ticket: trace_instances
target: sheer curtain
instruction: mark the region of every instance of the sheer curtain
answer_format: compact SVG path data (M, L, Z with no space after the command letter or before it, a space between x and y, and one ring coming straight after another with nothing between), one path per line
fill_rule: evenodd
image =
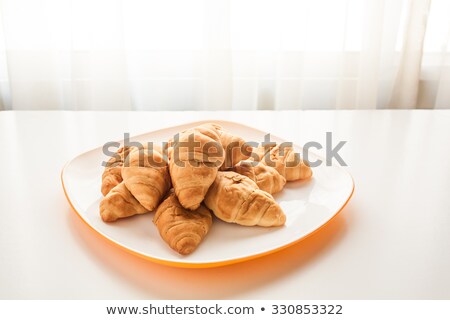
M171 110L282 109L385 108L450 108L450 53L449 49L450 27L450 2L446 0L276 0L267 1L247 0L76 0L1 0L0 8L0 109L26 110L57 109L80 110Z

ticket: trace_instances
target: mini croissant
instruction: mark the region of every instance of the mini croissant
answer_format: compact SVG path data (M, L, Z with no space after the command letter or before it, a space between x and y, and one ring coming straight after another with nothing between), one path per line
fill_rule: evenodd
M225 172L218 172L215 180L208 192L205 198L205 205L220 219L226 222L235 223L247 226L261 226L268 227L285 225L286 217L281 208L270 194L259 189L256 183L247 177L231 171Z
M281 191L284 187L286 183L286 179L275 169L264 164L260 162L242 161L232 168L232 171L236 172L245 176L249 178L257 184L260 189L269 193L274 194Z
M295 152L293 147L288 145L277 144L276 146L270 148L266 148L264 152L265 152L261 160L261 162L271 167L273 167L288 181L293 181L301 179L306 179L312 177L312 171L307 162L300 158L299 154ZM256 153L261 155L261 146Z
M103 173L102 178L101 192L105 196L116 186L123 181L121 173L122 167L126 157L127 157L130 150L131 149L127 146L118 149L114 156L109 159L106 165L105 169Z
M208 232L212 223L212 217L210 212L205 206L201 205L194 211L187 210L180 204L175 194L171 193L161 204L158 208L153 219L154 224L156 225L163 240L174 250L183 255L189 254L197 248Z
M132 216L138 214L142 214L148 212L130 192L125 185L123 181L116 186L101 200L100 205L100 214L103 221L108 222L116 221L117 219Z
M122 174L123 180L127 188L143 207L152 212L159 204L170 188L170 178L166 159L163 157L161 149L154 145L152 149L135 149L130 152L127 159L127 164L122 169Z
M238 136L229 133L223 130L221 126L213 123L206 123L201 126L213 128L216 130L219 136L219 141L223 148L224 152L224 160L219 170L225 171L225 170L229 169L240 161L247 159L251 156L253 149L250 145L245 142L245 140ZM174 139L172 138L167 141L166 148L170 150L174 143Z
M249 158L251 154L252 150L251 146L246 144L245 140L238 136L229 133L221 129L221 127L216 125L218 127L218 131L221 143L224 150L225 154L224 162L220 168L223 171L229 169L241 161Z
M217 126L210 124L205 124L187 130L181 133L178 141L174 141L172 147L169 148L169 168L171 179L174 189L179 201L184 208L194 210L198 208L203 200L209 188L214 181L219 168L222 164L224 160L224 154L219 135L217 131ZM198 145L192 145L190 152L185 145L190 143L194 143Z

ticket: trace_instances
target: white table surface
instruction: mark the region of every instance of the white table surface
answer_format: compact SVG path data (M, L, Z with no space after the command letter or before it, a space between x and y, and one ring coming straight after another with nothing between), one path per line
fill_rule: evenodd
M91 298L108 299L300 299L438 299L450 297L450 111L372 111L195 112L7 112L0 113L0 298L73 299ZM325 131L333 131L333 139L348 141L341 153L356 184L354 196L345 209L318 233L283 251L248 262L212 269L180 269L155 264L121 250L96 234L72 211L64 196L60 180L60 170L66 162L80 153L103 144L107 141L121 139L125 131L133 135L165 127L203 119L220 119L241 122L301 144L310 141L325 142Z

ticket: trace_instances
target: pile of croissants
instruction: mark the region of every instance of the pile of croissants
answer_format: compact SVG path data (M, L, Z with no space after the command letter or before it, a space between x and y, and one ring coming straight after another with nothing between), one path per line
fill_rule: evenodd
M163 240L174 250L180 254L186 255L194 251L202 241L210 229L213 221L211 212L218 218L226 222L247 226L259 226L268 227L285 225L286 216L272 195L282 190L287 181L291 181L311 178L312 170L304 160L294 161L294 157L299 157L292 147L283 147L279 145L250 147L242 138L225 131L218 124L206 123L179 133L176 140L172 138L165 147L153 146L153 148L128 146L120 148L113 157L109 159L102 176L101 192L104 196L100 203L100 214L103 221L110 222L123 218L156 210L153 220ZM190 150L181 146L185 143L192 142L192 136L196 146Z

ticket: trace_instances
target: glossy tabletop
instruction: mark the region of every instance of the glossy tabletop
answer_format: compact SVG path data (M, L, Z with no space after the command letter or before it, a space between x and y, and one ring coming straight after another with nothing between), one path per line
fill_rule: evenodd
M57 111L23 112L0 111L0 276L0 298L71 299L305 299L405 299L450 298L450 168L450 111L408 110L397 111L370 110L366 111L259 111L237 112L79 112ZM183 123L209 119L218 119L240 122L302 145L310 141L320 142L325 148L313 151L325 156L326 132L332 132L333 147L340 141L347 141L339 153L348 166L347 170L353 175L356 187L352 200L340 214L318 232L295 245L274 254L243 263L211 269L182 269L155 264L120 249L95 233L73 212L64 195L60 180L60 172L65 163L80 153L102 145L108 141L123 139L123 132L129 132L131 136Z

